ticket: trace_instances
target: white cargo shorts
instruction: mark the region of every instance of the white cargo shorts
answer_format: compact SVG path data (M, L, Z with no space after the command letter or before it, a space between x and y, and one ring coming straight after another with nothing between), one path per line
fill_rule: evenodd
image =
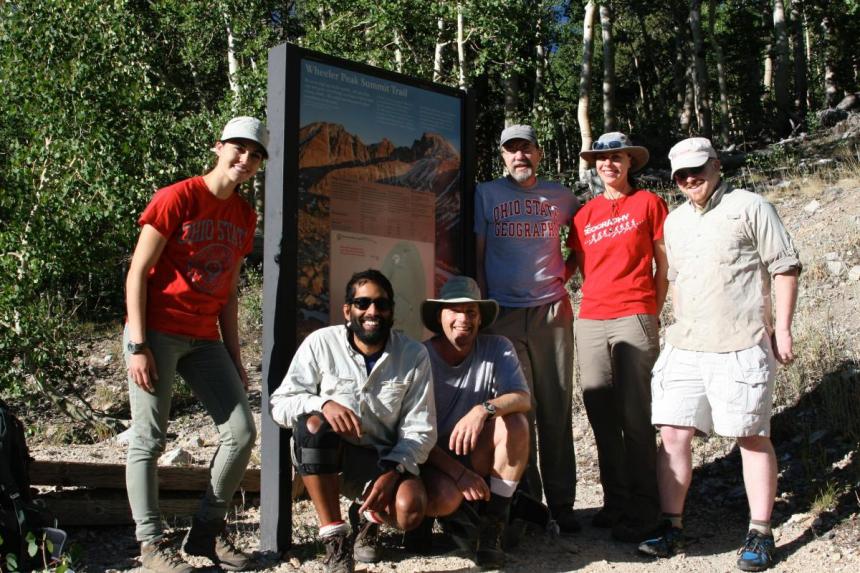
M701 433L708 434L712 431L726 437L769 436L776 362L768 336L757 345L738 351L717 353L682 350L666 344L652 370L652 423L657 426L668 425L696 428Z

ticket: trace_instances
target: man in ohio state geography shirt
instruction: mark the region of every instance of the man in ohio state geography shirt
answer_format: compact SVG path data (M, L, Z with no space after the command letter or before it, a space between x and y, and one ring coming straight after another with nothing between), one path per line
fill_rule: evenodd
M479 285L487 297L497 300L502 309L490 332L508 337L515 347L531 392L532 408L529 414L532 427L529 469L525 479L531 494L540 499L544 492L553 517L563 532L571 533L580 529L573 513L576 475L572 428L573 341L571 305L564 286L575 268L573 257L566 263L562 255L559 230L571 220L580 203L570 190L557 183L540 180L535 175L542 155L533 127L515 124L505 129L500 137L500 151L509 175L477 186L475 198L475 227ZM541 453L540 473L536 465L535 423Z

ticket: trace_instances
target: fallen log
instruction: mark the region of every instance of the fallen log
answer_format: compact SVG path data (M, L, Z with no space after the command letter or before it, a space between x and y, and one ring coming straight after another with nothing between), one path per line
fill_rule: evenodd
M120 489L125 490L125 464L115 464L73 462L37 461L30 464L29 474L32 485ZM209 479L209 466L165 466L158 469L159 487L160 491L206 491ZM260 491L260 470L248 468L240 485L240 489L256 493Z

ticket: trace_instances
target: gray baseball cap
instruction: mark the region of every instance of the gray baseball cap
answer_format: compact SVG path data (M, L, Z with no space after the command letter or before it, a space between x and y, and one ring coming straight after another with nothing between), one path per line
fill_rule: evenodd
M500 147L503 146L507 142L514 139L521 139L529 141L536 146L539 146L537 139L536 133L533 127L529 125L524 125L519 124L509 126L502 131L500 139Z
M265 157L268 158L268 153L269 133L265 125L258 119L248 116L238 116L230 120L223 129L221 136L220 141L226 141L232 139L244 139L256 142L262 147Z

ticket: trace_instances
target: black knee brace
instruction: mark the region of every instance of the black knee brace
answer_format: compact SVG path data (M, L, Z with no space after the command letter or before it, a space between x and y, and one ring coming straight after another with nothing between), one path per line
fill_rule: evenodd
M293 463L299 475L337 474L340 470L340 461L341 439L321 413L314 413L300 416L294 428L292 453ZM312 415L317 415L322 421L317 433L312 433L307 426L307 419Z

